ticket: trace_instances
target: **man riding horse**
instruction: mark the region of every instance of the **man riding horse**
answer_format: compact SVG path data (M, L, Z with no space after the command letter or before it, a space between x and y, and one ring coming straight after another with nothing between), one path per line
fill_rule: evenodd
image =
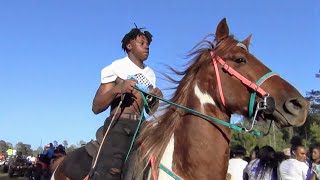
M142 84L150 94L160 97L162 97L162 92L156 86L156 76L152 69L143 62L148 59L149 51L149 46L152 40L152 35L147 31L143 31L136 27L124 36L122 40L122 49L127 53L127 57L115 61L110 65L104 68L101 73L101 83L94 98L92 109L95 114L98 114L104 111L111 105L110 115L105 121L103 132L106 137L101 145L101 150L96 159L96 170L91 177L93 179L111 179L113 180L121 178L122 168L129 150L131 142L139 123L139 119L142 114L144 104L143 99L139 91L135 89L137 83ZM158 101L154 98L148 100L148 104L151 109L148 113L154 112L158 107ZM134 77L129 79L128 77Z

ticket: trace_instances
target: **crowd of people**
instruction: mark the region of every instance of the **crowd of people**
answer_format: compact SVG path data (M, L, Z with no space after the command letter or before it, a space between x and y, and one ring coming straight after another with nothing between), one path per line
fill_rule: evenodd
M50 166L54 160L62 156L66 155L65 147L62 144L54 146L51 142L43 147L43 151L39 152L35 157L32 152L30 155L24 154L20 151L17 152L11 155L7 154L8 153L3 153L3 158L1 155L1 159L5 159L8 163L6 169L8 170L3 170L4 174L8 172L10 177L10 175L9 166L16 167L18 162L20 166L24 166L23 170L20 169L21 174L27 177L34 177L31 179L41 179L41 177L44 179L49 179L51 174L50 170ZM15 171L11 171L11 177L14 172Z
M55 146L51 143L48 144L43 147L43 152L39 153L35 159L36 160L32 163L33 165L28 168L28 176L32 177L32 179L50 179L51 175L50 166L55 159L60 157L66 155L65 147L62 145ZM31 156L30 160L34 159Z
M241 145L237 145L231 148L230 158L229 162L227 180L293 180L320 180L320 144L311 145L308 152L306 147L303 145L301 139L296 136L291 139L291 147L279 152L275 151L273 147L267 145L260 148L256 147L251 151L249 156L246 156L247 152L245 148Z

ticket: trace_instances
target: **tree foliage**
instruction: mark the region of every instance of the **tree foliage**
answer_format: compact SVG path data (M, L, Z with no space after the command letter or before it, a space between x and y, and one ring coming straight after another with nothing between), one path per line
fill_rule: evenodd
M314 144L320 142L320 128L319 124L318 124L315 122L314 121L310 127L310 135L311 133L310 140L311 144Z
M307 91L307 96L306 98L310 101L311 107L311 113L320 113L320 90L312 90L308 92ZM315 74L316 78L319 78L320 80L320 69L318 74Z
M0 153L2 153L6 152L6 151L9 147L6 141L2 140L0 140Z
M25 156L31 155L33 154L33 150L31 149L31 145L29 144L25 144L21 142L18 142L15 147L17 151L17 152L21 152L22 154L23 155L27 155Z
M62 143L65 148L68 148L68 144L67 140L64 140Z
M23 154L21 155L27 156L31 155L36 156L39 154L43 153L44 149L44 148L40 146L36 149L34 150L32 149L30 144L26 144L22 142L18 142L15 146L12 146L12 143L8 142L7 142L4 140L0 140L0 153L5 153L8 149L12 148L16 150L18 152ZM67 153L69 153L87 143L81 139L78 143L69 145L68 141L66 140L65 139L62 143L58 143L58 141L53 141L53 144L57 146L57 145L62 144L65 148Z
M307 92L307 96L306 98L310 101L311 107L310 109L311 113L320 113L320 90L312 90L309 92Z
M286 138L286 136L288 136L290 130L288 128L281 130L276 126L274 124L270 124L270 122L259 122L254 126L254 130L262 132L262 136L256 136L252 134L248 133L241 133L234 131L233 130L232 135L231 146L233 146L236 144L240 144L246 148L247 152L250 152L256 146L257 146L261 147L265 145L269 145L273 147L276 150L280 151L284 149L285 148L289 147L288 140L290 138ZM237 124L241 127L243 125Z

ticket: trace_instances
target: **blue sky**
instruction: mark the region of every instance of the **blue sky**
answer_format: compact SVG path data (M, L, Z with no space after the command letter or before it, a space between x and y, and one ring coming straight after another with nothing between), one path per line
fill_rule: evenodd
M42 139L42 145L55 140L59 142L66 140L71 144L75 144L81 140L88 141L93 138L97 128L102 125L109 112L94 115L91 111L92 100L100 83L100 70L114 60L124 57L125 53L121 49L121 38L136 24L140 27L146 27L154 36L150 54L147 64L156 71L165 72L164 63L175 67L186 63L185 54L207 34L214 33L217 25L222 18L226 17L231 32L240 40L246 38L249 34L253 34L250 51L274 71L290 82L303 94L312 89L319 89L320 82L313 76L320 70L320 27L319 23L320 15L320 1L315 0L303 1L294 0L242 1L231 0L227 1L200 0L194 1L171 0L155 1L146 0L126 1L87 0L47 1L26 0L22 1L11 0L9 1L0 1L0 101L0 139L13 143L22 142L31 144L33 149L37 149ZM165 88L171 86L160 80L157 85L161 88Z

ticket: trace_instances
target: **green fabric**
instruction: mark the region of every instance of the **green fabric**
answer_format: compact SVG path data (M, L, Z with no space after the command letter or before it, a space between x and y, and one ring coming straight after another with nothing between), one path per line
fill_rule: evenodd
M133 138L131 142L130 147L126 156L125 162L126 162L128 158L130 153L135 141L137 135L141 125L142 119L143 121L144 116L143 111L144 113L144 108L149 108L150 111L150 109L146 100L146 97L144 96L142 91L140 91L140 93L143 99L145 105L144 106L144 107L141 112L139 119L139 123L134 134Z

